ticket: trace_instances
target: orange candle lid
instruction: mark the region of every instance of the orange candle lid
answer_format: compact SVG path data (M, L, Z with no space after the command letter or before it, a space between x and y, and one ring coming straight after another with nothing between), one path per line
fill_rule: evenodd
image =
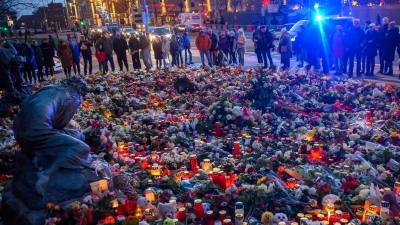
M307 214L304 216L308 219L312 218L312 215L311 214Z
M325 217L323 214L319 214L318 213L317 218L321 219Z
M303 213L299 213L298 212L297 217L301 217L299 218L304 217L304 214Z

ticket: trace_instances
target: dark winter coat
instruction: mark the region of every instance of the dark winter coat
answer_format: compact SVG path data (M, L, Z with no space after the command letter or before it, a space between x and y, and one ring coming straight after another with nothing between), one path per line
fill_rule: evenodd
M66 45L64 46L59 46L59 48L57 50L57 54L61 61L62 67L63 68L71 68L73 66L72 59L72 54L70 48Z
M253 32L253 36L252 40L255 41L253 40L257 40L258 35L259 31L257 30ZM259 42L254 42L254 45L255 53L258 53L260 49L259 50L258 43Z
M282 35L279 42L279 51L281 55L281 58L284 59L291 58L292 56L292 47L290 35L287 33L286 33ZM286 51L283 52L282 49L285 48L286 48Z
M32 48L34 52L34 56L37 64L39 66L43 66L44 64L43 53L40 47L39 46L31 45Z
M116 38L113 42L114 53L115 51L116 55L121 56L126 55L126 51L128 50L128 46L126 40L121 38L119 39Z
M154 58L157 60L163 59L162 44L161 42L155 41L154 41L152 45L154 53Z
M378 31L374 30L369 30L366 32L365 41L365 47L364 51L367 56L376 56L377 54L378 45L379 41L379 35Z
M147 38L148 37L143 36L141 38L140 36L139 42L140 46L139 44L141 50L148 49L150 48L150 43Z
M48 43L42 43L40 47L41 47L43 53L44 65L48 67L54 66L54 62L53 58L55 55L55 49Z
M346 48L346 36L343 32L340 34L334 34L332 37L332 54L333 58L341 58L345 56Z
M80 51L81 52L83 57L91 57L92 54L91 47L93 47L93 46L90 42L86 41L81 41L78 46ZM84 49L85 47L81 47L83 46L87 46L86 47L86 49Z
M384 60L389 61L394 61L396 49L398 42L399 38L399 34L397 29L390 29L385 36L383 48L383 56Z
M112 54L113 48L113 43L110 38L106 38L102 37L98 40L97 39L96 45L96 49L98 50L100 45L102 45L103 49L106 54Z
M229 44L229 51L231 51L232 52L237 50L237 40L236 36L228 36Z
M129 40L129 49L132 51L138 51L140 49L140 45L139 40L135 37L131 37Z
M219 46L218 45L218 38L216 34L213 33L210 35L209 36L211 40L211 46L209 50L211 51L215 51L217 50Z
M365 33L363 29L360 27L352 27L348 32L346 35L346 46L349 50L350 51L361 51L364 47L360 46L364 44L365 37Z
M179 44L176 39L177 38L172 38L170 42L170 53L173 55L177 54L180 49Z
M24 68L29 69L31 69L36 70L37 68L36 59L35 61L34 51L29 44L25 44L25 48L23 52L23 56L25 57Z
M186 49L190 49L191 47L191 45L189 37L186 32L182 37L182 42L185 50Z
M228 38L224 37L225 38L220 38L218 42L218 48L225 53L227 53L229 50L229 42Z
M379 39L378 48L380 51L383 51L385 39L385 37L388 31L388 24L384 24L386 25L381 26L378 31L379 35Z
M268 30L265 32L258 32L258 35L256 36L256 40L258 40L257 45L258 48L261 49L265 50L273 47L272 45L274 40L272 34ZM290 39L289 40L290 42Z

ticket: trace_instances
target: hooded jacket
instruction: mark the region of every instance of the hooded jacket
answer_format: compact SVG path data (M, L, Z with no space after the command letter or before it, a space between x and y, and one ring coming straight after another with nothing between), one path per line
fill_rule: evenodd
M34 52L34 56L37 64L39 66L43 66L44 64L43 53L40 47L39 46L31 45L32 48Z
M221 37L218 42L218 48L224 52L225 53L227 53L229 50L229 39L226 37L223 38Z
M216 34L212 33L209 36L211 40L211 44L212 43L210 48L208 49L211 51L216 51L218 48L218 38Z
M72 54L70 48L66 45L62 46L60 45L57 50L57 54L61 61L62 67L63 68L71 68L73 66L72 59Z

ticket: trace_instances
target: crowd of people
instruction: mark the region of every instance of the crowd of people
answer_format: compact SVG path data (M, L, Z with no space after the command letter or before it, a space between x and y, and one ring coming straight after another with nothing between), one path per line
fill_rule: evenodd
M366 21L364 30L361 26L360 20L355 19L344 25L337 25L333 28L328 26L321 28L321 24L315 21L310 24L303 24L297 34L293 46L293 50L297 56L296 58L302 67L303 62L308 62L307 69L313 67L325 74L329 74L329 71L334 70L336 75L341 75L347 73L348 77L359 76L363 74L366 76L373 76L375 72L375 57L379 55L379 69L378 73L386 75L393 75L393 62L395 58L396 50L400 56L400 40L399 29L394 21L390 22L388 18L386 17L382 19L382 23L379 27L370 21ZM356 69L353 68L356 61Z

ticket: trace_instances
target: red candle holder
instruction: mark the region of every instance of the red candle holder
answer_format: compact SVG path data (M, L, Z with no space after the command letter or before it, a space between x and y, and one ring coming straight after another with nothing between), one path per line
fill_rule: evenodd
M220 122L216 122L215 125L215 132L217 137L220 137L221 135L221 126Z
M179 209L177 213L177 217L179 222L186 222L186 209L183 207L179 208Z
M221 210L220 212L219 210L219 219L220 221L224 221L227 217L227 212L225 210Z
M234 155L234 158L237 159L239 158L240 154L240 149L241 145L240 147L240 142L234 142L234 153L233 151Z
M196 155L192 155L191 154L190 159L192 170L193 172L197 172L198 166L197 156Z
M196 199L194 202L194 213L197 218L204 218L204 211L202 203L202 200L200 199Z

